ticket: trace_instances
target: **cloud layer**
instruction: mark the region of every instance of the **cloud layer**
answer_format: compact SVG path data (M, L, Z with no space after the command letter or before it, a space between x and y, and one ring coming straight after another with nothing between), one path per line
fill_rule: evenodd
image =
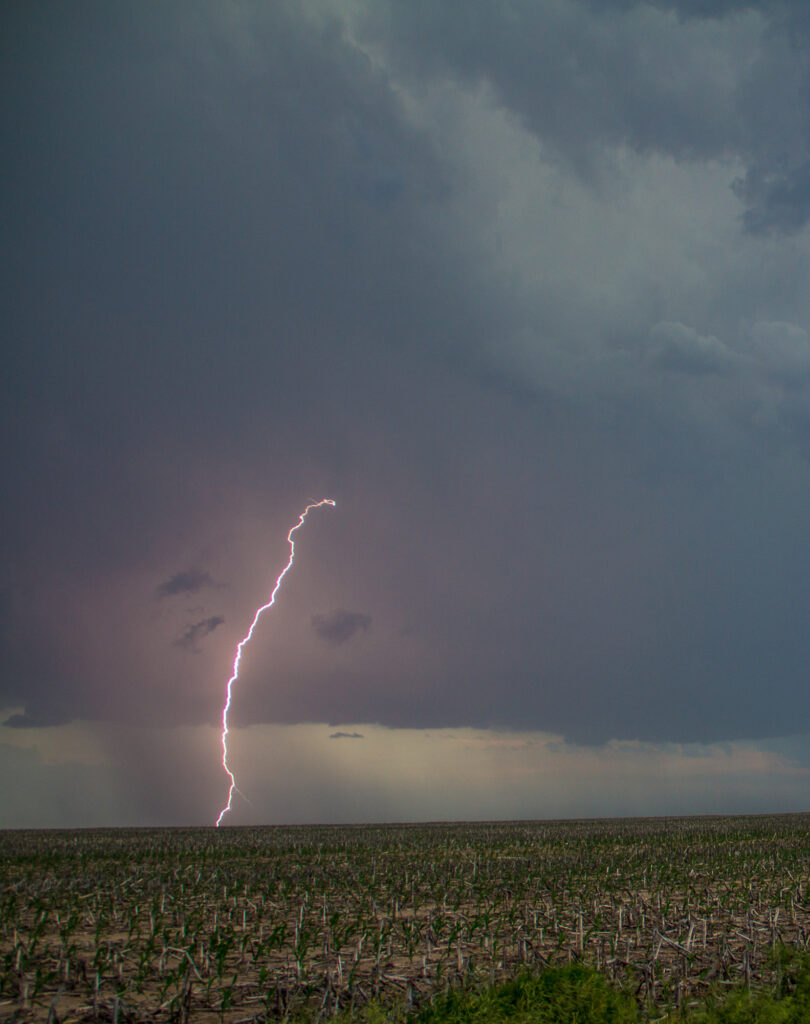
M808 653L810 455L809 18L802 3L470 0L463 19L423 0L293 4L206 2L151 9L132 3L54 7L43 20L13 4L1 14L4 258L0 295L10 350L2 397L5 557L0 595L0 702L19 731L81 720L142 729L215 726L237 644L287 559L286 535L306 503L330 494L339 504L309 517L278 603L247 648L232 711L234 726L348 721L408 729L527 729L562 735L573 744L730 742L791 735L809 722Z

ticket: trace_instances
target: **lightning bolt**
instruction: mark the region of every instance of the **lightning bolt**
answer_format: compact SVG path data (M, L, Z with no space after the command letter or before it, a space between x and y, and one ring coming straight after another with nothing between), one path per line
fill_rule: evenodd
M234 791L239 792L234 775L228 763L228 751L227 738L229 733L228 722L228 715L231 704L233 686L238 677L243 649L251 638L262 614L274 605L278 593L285 577L293 565L295 553L295 544L293 536L303 525L309 512L324 505L335 506L336 502L328 497L317 502L308 504L299 517L297 523L288 531L287 540L290 548L288 561L276 580L268 601L257 609L250 627L247 633L237 646L231 676L227 683L226 698L222 714L222 766L230 781L227 803L220 812L215 824L219 828L223 818L231 809L231 804Z

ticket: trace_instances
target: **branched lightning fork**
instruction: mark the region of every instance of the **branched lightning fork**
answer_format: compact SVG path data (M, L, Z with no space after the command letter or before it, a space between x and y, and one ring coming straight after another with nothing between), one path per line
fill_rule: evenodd
M317 502L308 504L299 517L297 522L290 530L287 536L290 549L288 562L277 578L268 601L257 609L250 627L244 638L238 643L231 676L227 683L226 698L222 714L222 765L230 781L227 803L220 812L215 824L219 827L225 814L230 811L233 794L238 790L234 774L229 766L227 739L229 731L228 726L228 714L231 703L233 685L238 677L243 649L251 638L261 615L275 604L276 597L283 581L293 564L295 552L294 534L302 527L309 512L324 505L335 506L336 502L328 497Z

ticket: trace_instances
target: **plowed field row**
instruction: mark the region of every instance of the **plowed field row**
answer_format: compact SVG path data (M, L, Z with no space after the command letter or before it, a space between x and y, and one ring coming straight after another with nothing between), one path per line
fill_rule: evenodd
M768 980L768 954L778 942L807 949L810 936L810 815L770 817L653 819L602 821L381 826L11 832L0 832L0 1017L31 1021L247 1021L273 1019L301 1005L323 1018L377 996L416 1006L444 986L506 977L526 968L583 959L659 1007L691 1000L712 984Z

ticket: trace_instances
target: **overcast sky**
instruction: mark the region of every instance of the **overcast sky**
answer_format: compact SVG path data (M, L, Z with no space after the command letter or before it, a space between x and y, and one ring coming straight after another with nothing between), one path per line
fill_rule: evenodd
M806 810L810 792L810 13L804 0L541 0L203 0L163 3L4 1L0 6L0 302L4 356L0 737L0 826L212 822L226 793L217 730L235 647L287 560L286 534L306 504L330 496L297 533L296 564L245 652L231 710L233 763L243 792L230 823Z

